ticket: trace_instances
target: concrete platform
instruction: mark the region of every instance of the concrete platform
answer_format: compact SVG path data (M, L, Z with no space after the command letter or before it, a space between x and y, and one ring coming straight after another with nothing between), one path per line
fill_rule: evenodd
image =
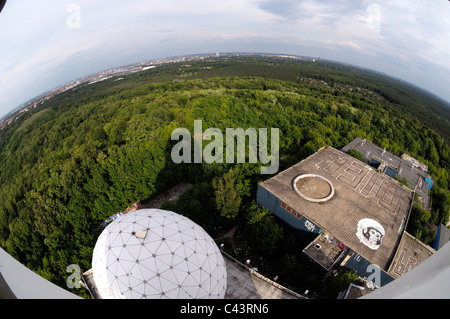
M263 276L252 269L235 260L231 257L224 253L223 254L227 269L227 287L225 297L225 299L308 299L301 295L290 290Z

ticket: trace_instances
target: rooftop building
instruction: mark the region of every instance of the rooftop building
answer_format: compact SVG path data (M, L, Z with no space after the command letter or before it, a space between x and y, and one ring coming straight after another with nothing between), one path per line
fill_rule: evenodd
M224 252L222 252L226 264L227 272L227 287L225 295L225 299L307 299L307 298L293 291L262 275L255 270L241 263Z
M405 153L400 157L395 155L388 151L364 139L358 137L341 149L342 152L346 152L353 149L359 152L364 156L364 160L370 165L381 172L395 179L397 177L406 180L409 186L415 190L419 197L423 209L429 209L430 203L428 192L431 188L433 183L429 174L427 172L429 167Z
M450 299L450 267L448 262L450 259L450 245L448 242L438 251L409 272L403 275L389 284L361 297L363 299Z
M388 272L392 277L397 278L405 274L433 255L436 251L430 247L424 244L420 241L412 236L405 231L402 238L392 263L388 271Z
M387 273L405 228L413 200L413 191L385 174L378 171L371 166L331 147L325 147L302 161L258 185L257 200L260 205L266 208L282 220L298 230L314 233L321 237L303 251L326 269L339 262L343 266L356 270L361 277L368 277L371 273L369 265L375 264L382 270L381 284L387 283L395 279Z
M184 216L168 211L160 209L141 209L129 212L108 225L103 231L97 240L93 253L92 266L92 273L95 290L103 299L116 298L144 298L155 299L204 298L208 299L223 298L225 294L227 273L224 259L213 239L199 226Z

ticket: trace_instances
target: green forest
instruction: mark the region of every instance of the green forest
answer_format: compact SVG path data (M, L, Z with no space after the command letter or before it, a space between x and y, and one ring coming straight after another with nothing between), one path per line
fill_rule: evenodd
M431 212L415 205L407 231L429 244L433 240L433 226L448 222L450 209L450 137L449 110L444 102L416 88L378 73L326 61L300 61L262 57L209 59L184 63L165 64L146 71L75 88L52 98L0 132L0 246L32 270L62 287L66 287L67 265L78 264L84 272L89 269L96 238L95 229L108 217L137 201L146 202L181 182L194 184L176 203L166 203L164 207L191 218L216 239L237 224L236 241L241 243L242 249L233 250L230 243L226 243L227 251L237 257L252 255L258 261L258 268L270 275L279 275L281 283L301 292L320 282L317 293L323 297L336 298L333 293L355 278L350 274L339 276L323 287L318 272L304 260L295 234L255 202L257 184L272 176L260 174L261 163L228 164L174 164L170 157L172 146L171 133L176 127L187 128L193 133L194 120L202 119L204 128L279 128L280 171L296 163L326 145L339 149L357 137L366 138L398 155L405 152L426 164L434 181ZM86 290L73 291L87 298Z

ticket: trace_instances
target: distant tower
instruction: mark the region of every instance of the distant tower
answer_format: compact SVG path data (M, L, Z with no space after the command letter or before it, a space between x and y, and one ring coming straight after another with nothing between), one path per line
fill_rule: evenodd
M216 57L220 57L220 53L218 52L216 52Z

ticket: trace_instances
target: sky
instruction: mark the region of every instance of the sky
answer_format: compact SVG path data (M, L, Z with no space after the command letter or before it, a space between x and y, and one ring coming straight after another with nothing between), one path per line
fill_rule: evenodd
M157 58L200 53L231 52L263 52L318 57L373 69L404 80L423 88L450 102L450 0L350 0L228 0L224 1L194 0L42 0L38 1L8 0L0 16L0 117L41 93L78 78L110 68Z

